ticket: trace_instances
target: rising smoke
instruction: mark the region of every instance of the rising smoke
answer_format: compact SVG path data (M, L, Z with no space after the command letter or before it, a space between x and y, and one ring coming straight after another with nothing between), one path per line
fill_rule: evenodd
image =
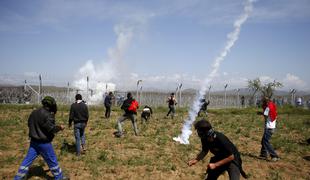
M244 8L244 12L234 23L234 31L230 33L227 35L227 39L228 39L224 48L218 57L216 57L212 65L212 70L211 72L204 81L202 86L190 110L188 119L186 119L183 125L182 132L178 137L174 137L173 140L174 140L181 143L182 144L189 144L189 138L192 133L191 128L192 125L200 109L201 105L201 104L200 100L204 98L207 90L208 86L217 73L221 63L227 55L234 44L238 39L242 24L246 21L253 9L252 4L255 0L247 0L247 1Z
M73 81L73 86L79 89L85 98L90 104L94 104L102 101L103 96L106 91L115 91L116 85L114 82L118 81L122 77L122 72L126 71L123 61L122 61L124 53L125 53L132 40L134 32L133 33L134 27L123 24L119 24L114 27L114 31L117 36L116 44L114 48L109 48L107 53L108 57L107 61L103 62L98 65L94 65L93 60L88 60L85 65L80 68L76 77L77 80ZM89 78L89 82L88 86L91 92L87 92L87 77Z

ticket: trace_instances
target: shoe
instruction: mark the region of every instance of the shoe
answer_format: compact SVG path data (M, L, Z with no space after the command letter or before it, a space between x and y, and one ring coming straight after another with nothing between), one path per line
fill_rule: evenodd
M115 137L119 138L122 137L123 134L119 132L114 132Z
M270 161L275 162L280 160L280 158L278 157L274 157L270 159L272 160Z

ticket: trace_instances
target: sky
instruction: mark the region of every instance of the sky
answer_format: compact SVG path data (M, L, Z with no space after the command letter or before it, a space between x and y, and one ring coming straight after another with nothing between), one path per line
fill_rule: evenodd
M34 0L30 1L18 0L0 0L0 84L22 84L26 79L29 84L38 84L38 75L42 74L43 85L67 86L68 81L72 86L81 87L85 85L87 75L92 86L103 88L103 84L115 85L116 89L134 89L138 80L142 80L141 86L146 89L173 89L182 83L184 89L192 88L199 89L204 80L212 70L212 64L223 50L227 42L228 34L234 31L234 23L244 12L245 0L168 0L150 0L146 1L136 0ZM289 90L293 88L310 92L310 0L252 0L253 9L248 18L242 25L238 37L221 63L216 74L210 83L214 90L222 90L227 83L228 89L243 88L247 86L247 81L252 79L259 78L265 83L276 80L284 85L283 90Z

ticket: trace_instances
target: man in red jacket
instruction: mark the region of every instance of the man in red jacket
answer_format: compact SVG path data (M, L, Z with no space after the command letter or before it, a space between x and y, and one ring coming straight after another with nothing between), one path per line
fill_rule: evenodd
M268 153L271 157L271 160L274 161L278 161L279 159L279 157L273 148L269 141L276 128L277 111L276 106L270 99L269 97L263 97L262 101L263 103L263 112L259 114L263 114L264 115L265 123L264 133L261 142L261 146L262 144L260 155L261 158L266 159L268 158Z

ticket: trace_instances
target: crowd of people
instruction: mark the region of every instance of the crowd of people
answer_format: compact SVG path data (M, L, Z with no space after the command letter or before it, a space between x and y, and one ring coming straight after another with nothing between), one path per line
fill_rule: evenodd
M214 155L207 166L205 179L217 179L226 170L231 180L240 179L240 175L245 178L248 177L242 167L242 163L241 156L237 148L229 138L222 133L215 130L207 119L208 116L207 107L211 102L201 98L201 108L197 115L199 117L205 115L202 119L197 121L194 126L202 144L202 148L196 157L188 162L188 166L193 166L207 155L209 151ZM16 180L25 178L32 163L40 154L47 164L55 179L70 179L63 174L58 162L52 143L53 139L56 133L65 129L64 125L56 125L55 115L57 112L57 104L54 98L50 96L45 96L42 101L42 107L33 111L28 118L28 123L30 143L28 151L18 170L17 175L13 178ZM87 127L89 116L88 106L82 98L82 94L76 94L75 98L75 102L71 105L68 120L68 127L71 128L73 122L73 129L75 140L76 155L80 156L86 152L86 145L85 128ZM271 161L277 161L280 159L278 155L271 145L270 140L276 129L277 111L276 104L268 97L262 97L262 107L263 111L256 113L264 117L264 130L261 142L261 148L259 158L266 160L270 158ZM118 139L124 136L122 125L126 120L130 120L136 137L139 135L137 120L139 105L138 101L133 96L129 91L126 99L122 102L121 109L125 112L116 121L117 130L114 134ZM171 116L172 120L175 115L177 102L173 92L167 99L168 110L167 117ZM108 120L111 116L111 109L114 96L111 91L104 99L105 112L104 117ZM154 112L150 106L145 105L141 112L141 123L145 123L149 122Z

